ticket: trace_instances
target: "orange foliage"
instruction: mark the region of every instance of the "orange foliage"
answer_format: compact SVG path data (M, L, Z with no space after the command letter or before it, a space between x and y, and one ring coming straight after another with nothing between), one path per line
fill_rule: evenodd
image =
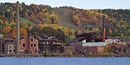
M16 27L14 27L12 32L10 33L10 37L15 38L16 38Z
M43 25L39 24L38 25L40 28L41 31L43 29Z
M10 33L10 37L15 38L16 38L16 27L14 27L12 32ZM24 35L26 37L27 37L27 33L26 29L22 28L20 29L20 33Z
M77 34L80 34L82 31L81 30L77 30Z
M109 30L109 35L111 35L112 34L112 30L110 28Z
M3 27L3 34L7 34L6 35L10 32L11 28L10 26L7 26Z
M30 30L33 28L30 26L29 29Z
M13 18L11 22L14 23L14 22Z
M27 36L27 30L23 28L21 28L20 31L20 33L24 35L26 38Z
M80 26L81 25L79 20L76 24L78 26Z

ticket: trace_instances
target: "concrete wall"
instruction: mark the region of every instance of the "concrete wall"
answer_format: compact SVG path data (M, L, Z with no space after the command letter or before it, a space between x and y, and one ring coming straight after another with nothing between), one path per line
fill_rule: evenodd
M16 44L5 44L5 49L4 49L6 54L15 54L16 52Z

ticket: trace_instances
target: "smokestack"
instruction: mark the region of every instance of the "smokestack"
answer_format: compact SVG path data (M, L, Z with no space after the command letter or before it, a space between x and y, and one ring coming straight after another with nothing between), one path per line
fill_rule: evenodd
M105 41L105 15L103 15L103 41Z
M16 23L17 27L17 31L16 36L17 48L17 54L20 54L20 29L19 16L19 2L17 0L17 25Z

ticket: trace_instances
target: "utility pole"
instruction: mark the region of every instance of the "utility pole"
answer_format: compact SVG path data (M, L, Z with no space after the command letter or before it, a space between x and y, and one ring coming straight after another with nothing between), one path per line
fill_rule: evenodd
M105 16L103 14L103 41L105 41Z
M3 49L2 44L2 40L3 36L4 35L0 34L0 38L1 50L0 49L1 52L0 53L2 54L2 47Z
M17 54L20 54L20 29L19 16L19 2L17 0L17 25L16 23L17 27L17 30L16 37L17 49Z

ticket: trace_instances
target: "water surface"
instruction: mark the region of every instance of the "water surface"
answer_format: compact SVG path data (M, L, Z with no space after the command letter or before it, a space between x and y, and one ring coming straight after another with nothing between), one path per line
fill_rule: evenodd
M85 57L73 57L75 58L71 57L73 58L67 57L46 57L48 58L43 57L39 57L25 58L19 58L13 57L15 58L9 57L0 57L0 65L130 65L130 58L128 57L119 57L115 58L109 57L108 58L104 57L103 58L97 57L99 58L95 57L97 58L93 57L91 58Z

